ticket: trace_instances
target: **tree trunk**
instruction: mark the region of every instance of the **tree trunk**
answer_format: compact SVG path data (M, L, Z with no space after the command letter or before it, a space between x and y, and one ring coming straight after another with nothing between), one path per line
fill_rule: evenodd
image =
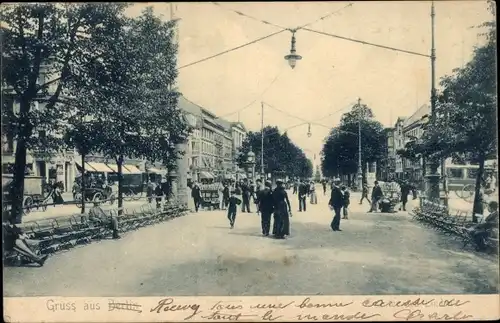
M479 168L476 177L475 187L472 219L475 224L478 220L475 214L482 214L483 212L482 197L480 193L481 186L481 182L484 171L485 158L482 154L479 158Z
M122 187L123 177L122 171L123 161L123 155L120 155L118 159L117 159L118 179L118 214L121 215L123 214L123 191Z
M81 195L82 201L81 214L84 214L85 212L85 201L86 203L85 196L86 189L85 176L85 154L83 153L81 153L81 167L82 171L81 178Z
M13 179L11 186L10 199L12 204L11 209L9 220L12 224L18 224L22 222L23 207L24 191L24 184L26 165L26 160L27 150L25 141L23 136L19 136L17 142L15 154L15 159Z

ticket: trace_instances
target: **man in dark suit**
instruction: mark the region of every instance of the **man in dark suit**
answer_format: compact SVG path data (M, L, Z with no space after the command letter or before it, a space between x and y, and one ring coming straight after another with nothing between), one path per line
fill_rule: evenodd
M248 183L248 181L249 180L245 179L241 186L242 198L242 211L243 213L247 212L250 213L250 205L251 189Z
M271 182L267 181L266 180L264 189L260 190L258 193L258 207L261 214L262 235L269 236L271 216L274 210L274 199L272 193L272 186Z
M370 210L368 211L370 212L377 211L378 207L378 204L380 200L383 196L382 188L379 185L378 181L375 181L374 184L375 185L373 188L371 197L372 201Z
M305 180L303 180L300 184L298 190L299 208L299 212L306 211L306 198L309 193L309 185L307 185Z
M332 186L331 197L329 201L329 205L330 209L334 211L334 217L331 223L331 227L333 231L342 231L340 228L340 215L341 209L343 205L343 197L342 192L339 186L340 182L340 178L335 178Z

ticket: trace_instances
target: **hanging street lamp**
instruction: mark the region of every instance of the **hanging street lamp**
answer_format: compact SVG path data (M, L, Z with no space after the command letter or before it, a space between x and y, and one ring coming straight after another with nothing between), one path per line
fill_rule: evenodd
M308 127L308 131L307 136L310 137L312 136L311 129L311 125L309 122Z
M296 30L294 29L289 31L293 32L292 33L291 43L291 47L290 54L285 56L284 58L287 60L291 68L294 69L296 65L297 61L302 59L302 56L296 54L296 50L295 45L296 41L295 38L295 34Z

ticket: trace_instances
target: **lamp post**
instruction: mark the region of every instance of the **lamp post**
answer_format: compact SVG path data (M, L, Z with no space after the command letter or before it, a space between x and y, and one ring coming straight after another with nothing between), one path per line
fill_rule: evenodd
M435 63L436 59L435 44L435 13L434 2L432 2L431 9L431 53L430 57L431 63L431 122L435 121L436 98L435 77ZM441 176L438 171L439 163L435 160L429 160L429 172L426 176L427 184L427 198L432 201L438 203L440 198L440 192L439 183Z
M358 188L361 193L363 187L362 174L362 163L361 152L362 152L361 141L361 98L358 98L358 102L357 105L360 110L360 112L358 122L358 168L357 170Z
M288 61L290 67L293 69L295 68L297 61L302 59L302 57L300 55L296 54L296 50L295 45L296 41L295 36L296 29L289 30L292 32L291 44L291 47L290 54L285 56L284 58Z

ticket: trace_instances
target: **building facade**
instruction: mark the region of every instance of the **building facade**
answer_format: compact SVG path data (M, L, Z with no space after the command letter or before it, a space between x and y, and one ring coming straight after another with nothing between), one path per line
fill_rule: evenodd
M228 178L235 178L238 171L236 164L235 154L241 146L246 134L246 130L242 123L233 123L218 117L210 111L187 99L183 95L179 99L179 107L191 121L190 124L194 129L188 139L188 150L187 152L190 172L189 177L194 181Z
M404 165L405 167L404 159L397 152L405 148L404 131L404 126L406 118L404 117L398 117L398 118L393 128L393 134L394 150L395 154L394 158L395 162L395 172L396 178L401 179L404 177Z

